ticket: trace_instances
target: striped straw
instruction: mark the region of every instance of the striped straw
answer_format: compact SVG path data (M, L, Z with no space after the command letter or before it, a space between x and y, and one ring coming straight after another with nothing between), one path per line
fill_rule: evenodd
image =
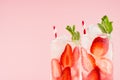
M57 38L57 31L55 26L53 26L53 29L54 37Z
M82 21L83 33L84 34L86 34L86 30L85 26L84 21Z

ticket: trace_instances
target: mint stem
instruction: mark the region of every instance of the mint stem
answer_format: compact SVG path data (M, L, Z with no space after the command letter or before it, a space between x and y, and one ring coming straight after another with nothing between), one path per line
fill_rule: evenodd
M72 27L68 25L66 28L66 30L68 30L72 36L72 41L79 40L80 40L80 33L77 31L75 31L75 25L72 26Z

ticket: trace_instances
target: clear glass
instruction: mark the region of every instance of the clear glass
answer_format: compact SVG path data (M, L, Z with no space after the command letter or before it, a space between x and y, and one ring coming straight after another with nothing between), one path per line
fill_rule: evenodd
M56 39L52 41L51 48L51 55L52 53L51 58L51 80L80 80L80 76L81 72L80 73L81 69L80 71L81 68L79 67L81 67L80 56L80 48L81 50L80 42L78 41L74 41L74 42L64 38L66 38L66 36L62 36L64 37L59 37ZM69 49L70 49L65 47L69 45L71 47L71 52L70 51ZM69 54L70 53L72 54Z

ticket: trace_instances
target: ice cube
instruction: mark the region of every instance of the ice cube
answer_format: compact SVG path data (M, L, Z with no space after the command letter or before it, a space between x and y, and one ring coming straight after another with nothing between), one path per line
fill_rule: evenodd
M64 35L59 37L58 37L52 41L50 48L51 46L51 58L59 58L59 57L62 53L64 49L66 44L67 44L68 41L68 37Z
M103 34L102 33L98 26L96 25L91 25L87 28L87 32L90 38L91 37L92 38L99 34Z

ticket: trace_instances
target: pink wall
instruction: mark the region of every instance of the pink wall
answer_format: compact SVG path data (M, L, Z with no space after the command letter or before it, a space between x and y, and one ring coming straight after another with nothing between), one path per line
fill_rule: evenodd
M109 18L115 23L113 23L114 29L112 36L113 36L114 50L114 54L113 52L114 58L114 80L119 80L120 69L120 57L119 53L120 51L119 47L120 40L118 32L120 32L119 24L120 22L120 8L119 10L120 5L120 1L118 0L66 0L51 0L47 1L43 0L13 0L0 0L0 80L49 80L50 68L50 43L53 38L52 27L53 25L57 25L58 35L62 35L63 33L68 34L65 30L66 25L69 24L71 25L76 24L78 29L80 29L82 19L83 20L85 20L86 24L86 25L95 24L99 22L101 17L106 14L110 17Z

